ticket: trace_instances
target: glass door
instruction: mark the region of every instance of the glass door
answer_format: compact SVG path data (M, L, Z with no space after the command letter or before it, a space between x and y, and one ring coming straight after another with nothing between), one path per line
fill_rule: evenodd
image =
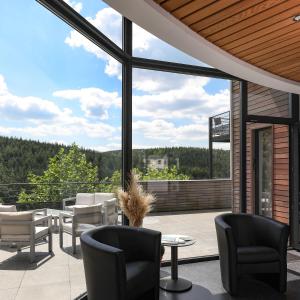
M256 214L262 215L268 217L272 217L272 193L273 171L273 148L272 127L268 127L256 130L255 133L255 208Z

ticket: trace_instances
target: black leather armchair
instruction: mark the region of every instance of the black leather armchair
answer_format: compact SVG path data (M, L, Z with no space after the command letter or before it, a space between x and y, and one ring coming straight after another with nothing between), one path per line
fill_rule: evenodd
M80 237L85 272L88 300L123 300L148 299L159 300L160 258L161 233L153 230L123 226L104 226L84 232Z
M286 290L287 272L287 264L286 260L287 252L287 244L289 233L289 227L284 224L268 218L260 216L247 214L223 214L216 217L215 221L219 251L222 282L226 291L235 296L238 291L238 281L241 276L247 274L251 274L255 276L259 279L268 283L283 294Z

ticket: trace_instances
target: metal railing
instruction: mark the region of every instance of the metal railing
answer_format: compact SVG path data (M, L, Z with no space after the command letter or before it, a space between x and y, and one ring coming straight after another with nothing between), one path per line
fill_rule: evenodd
M230 142L230 111L228 111L221 114L216 115L211 117L212 122L211 125L211 134L213 141L222 141L226 142L226 141Z
M92 192L113 192L117 187L112 182L104 181L98 182L59 182L51 183L47 182L34 184L35 183L16 183L0 184L0 201L5 204L16 204L19 210L36 209L45 207L58 209L62 207L62 199L70 197L74 197L77 193Z

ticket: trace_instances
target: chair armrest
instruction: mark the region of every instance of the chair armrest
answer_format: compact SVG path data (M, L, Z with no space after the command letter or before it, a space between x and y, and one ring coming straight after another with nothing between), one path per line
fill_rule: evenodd
M72 202L76 201L76 197L69 197L71 198L66 198L62 200L63 211L64 210L65 210L66 205L68 202Z
M72 213L64 212L60 212L59 215L59 225L62 226L64 222L65 219L67 218L71 218L73 224L74 219L74 215Z
M47 216L47 208L43 208L41 209L37 209L33 210L33 214L36 215L37 214L38 215L42 215Z
M122 300L126 298L126 273L124 252L119 249L99 242L93 238L94 233L99 229L95 229L89 230L83 233L80 237L83 261L85 271L88 296L96 300L99 296L104 299L118 299Z
M32 222L34 226L46 223L46 222L48 223L48 227L51 227L51 216L43 216L45 217L41 217L32 221Z
M285 224L266 217L259 216L255 216L255 220L257 241L258 244L271 247L275 249L280 252L287 250L287 245L289 234L289 226Z

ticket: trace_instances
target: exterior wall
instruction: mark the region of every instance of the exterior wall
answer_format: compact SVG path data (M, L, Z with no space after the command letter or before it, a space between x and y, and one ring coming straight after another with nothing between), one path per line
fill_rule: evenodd
M273 201L273 218L282 222L289 223L289 129L287 125L275 125L267 124L247 123L247 212L254 213L254 200L255 190L254 181L255 177L253 166L254 129L266 127L272 127L273 131L273 191L272 195ZM248 113L250 114L283 117L287 117L289 112L288 99L288 94L284 92L279 91L260 86L252 83L248 83ZM240 168L240 124L239 111L240 107L239 86L239 82L233 82L232 85L232 140L232 150L233 172L232 178L233 198L233 211L239 212L240 196L239 184Z
M154 212L165 212L184 211L193 210L216 209L231 209L232 192L230 179L217 179L213 180L171 180L151 181L141 182L141 183L146 191L151 192L156 195L157 200L154 206Z

